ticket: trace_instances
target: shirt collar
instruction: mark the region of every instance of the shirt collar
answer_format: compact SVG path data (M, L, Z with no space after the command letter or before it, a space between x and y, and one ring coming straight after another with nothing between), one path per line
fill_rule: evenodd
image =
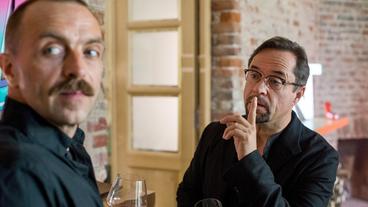
M285 129L281 132L279 136L280 136L279 142L283 145L286 151L290 154L296 154L300 152L301 150L300 144L299 142L302 136L302 129L303 125L299 119L294 111L292 111L292 116L291 120Z
M281 132L274 134L269 138L268 138L265 146L264 149L263 157L266 159L268 158L269 152L272 145L279 136L280 136Z
M47 121L31 108L28 106L8 97L5 104L1 122L5 124L9 124L18 129L23 133L30 139L26 140L28 142L36 143L62 156L64 156L68 147L74 142L76 142L83 145L84 139L84 133L79 127L73 137L74 138L70 138L56 127L51 124Z
M299 142L303 135L303 125L298 118L294 112L292 112L292 116L291 120L285 129L280 132L279 135L272 139L268 148L266 157L264 157L266 161L273 170L277 170L278 169L294 155L301 152L301 147Z

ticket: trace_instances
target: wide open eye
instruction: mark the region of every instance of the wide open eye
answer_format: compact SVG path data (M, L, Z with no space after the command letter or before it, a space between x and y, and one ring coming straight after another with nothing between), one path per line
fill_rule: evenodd
M44 54L47 55L51 55L55 56L60 55L63 51L64 50L60 47L54 46L50 46L46 48L43 51Z
M89 57L99 57L100 55L99 51L91 49L86 49L84 52L85 55Z

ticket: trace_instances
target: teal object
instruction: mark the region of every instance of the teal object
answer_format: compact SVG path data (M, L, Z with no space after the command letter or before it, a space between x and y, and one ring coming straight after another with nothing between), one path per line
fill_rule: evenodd
M0 111L2 111L4 106L6 97L8 92L8 87L6 85L6 81L4 80L0 80Z

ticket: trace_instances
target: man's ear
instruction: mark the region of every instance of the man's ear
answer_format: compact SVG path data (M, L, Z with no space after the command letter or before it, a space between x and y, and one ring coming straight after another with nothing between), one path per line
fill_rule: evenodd
M0 54L0 66L3 74L7 81L9 86L14 87L18 86L17 85L16 77L14 71L14 65L9 54L5 53L1 53L3 54Z
M301 98L302 97L303 97L305 90L305 86L302 86L297 89L295 98L293 102L293 106L295 106Z

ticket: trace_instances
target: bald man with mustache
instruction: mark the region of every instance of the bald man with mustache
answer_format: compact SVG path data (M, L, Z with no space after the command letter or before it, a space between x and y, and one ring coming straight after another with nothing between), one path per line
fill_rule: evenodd
M0 123L0 206L23 207L29 206L46 207L68 206L97 207L103 206L100 198L90 157L83 146L84 138L84 132L78 127L81 122L85 120L92 109L100 90L103 71L103 60L104 46L100 24L88 8L87 4L80 0L28 0L23 4L11 15L7 24L6 32L5 53L0 55L0 64L9 86L9 92Z

